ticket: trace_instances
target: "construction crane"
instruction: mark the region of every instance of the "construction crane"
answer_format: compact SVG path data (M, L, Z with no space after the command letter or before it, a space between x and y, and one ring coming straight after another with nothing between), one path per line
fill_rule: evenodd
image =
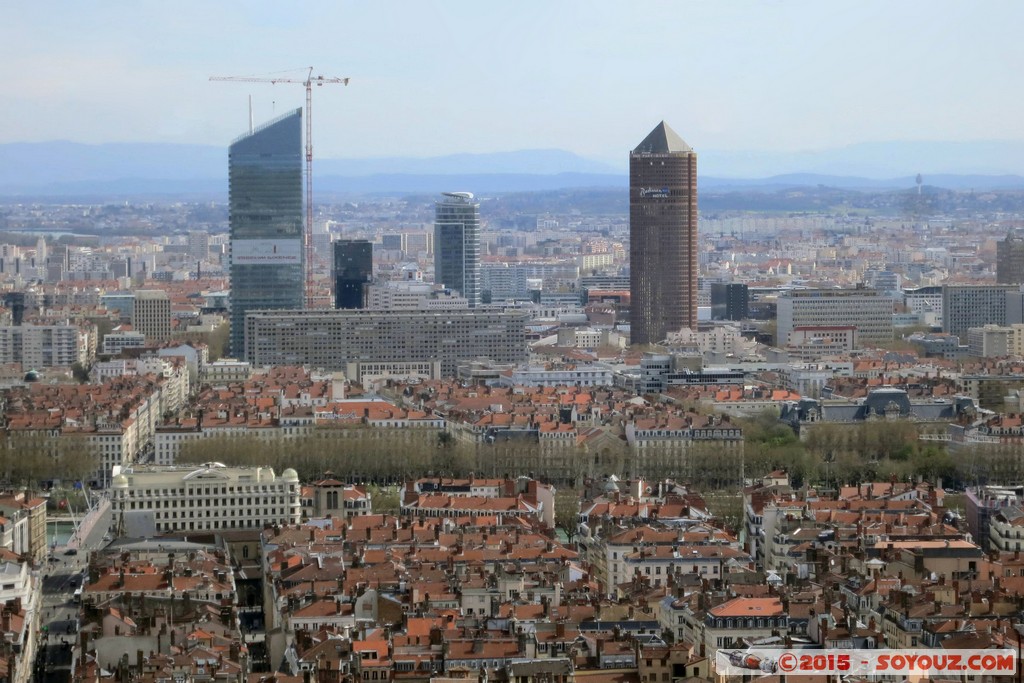
M305 299L307 308L312 308L314 295L313 276L313 214L312 173L313 155L312 132L312 85L320 86L332 84L348 85L350 78L326 77L322 75L313 76L313 67L309 67L306 79L266 77L210 77L209 81L219 81L278 84L300 84L305 87L306 95L305 138L306 172L306 223L304 233L305 265Z

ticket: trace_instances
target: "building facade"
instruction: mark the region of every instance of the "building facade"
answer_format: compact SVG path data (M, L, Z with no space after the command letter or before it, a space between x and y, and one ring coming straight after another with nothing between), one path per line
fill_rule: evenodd
M697 153L662 121L630 154L630 238L631 344L659 343L670 333L685 328L696 329L697 321L698 260L697 225Z
M997 248L996 275L998 284L1024 284L1024 237L1011 231L1004 240L997 242Z
M137 465L115 469L111 494L112 512L115 524L124 523L135 517L151 523L157 533L183 531L261 528L266 524L299 524L301 520L301 493L297 473L289 467L277 478L272 468L227 467L219 463L207 463L201 466L173 467Z
M303 307L304 278L301 109L296 109L261 126L235 140L229 148L229 214L231 258L230 263L230 338L232 354L239 355L244 351L245 316L250 310L271 309L298 309Z
M529 287L526 269L503 263L486 263L481 268L481 287L484 296L488 297L491 302L498 302L510 299L526 299L529 295Z
M366 293L366 286L372 280L373 268L373 255L372 244L367 240L338 240L333 243L333 261L332 278L334 285L335 309L359 309L365 307Z
M164 290L138 290L135 294L132 310L132 327L138 332L142 333L148 342L159 342L168 340L171 336L171 305L170 298Z
M139 332L133 331L127 332L114 332L104 335L102 345L102 353L105 355L117 355L127 348L141 348L145 346L145 335Z
M91 332L74 325L36 325L26 324L19 326L10 326L0 327L0 364L21 363L25 369L34 368L69 367L77 362L87 367L91 361L94 340L90 340Z
M490 310L463 309L440 311L365 310L253 311L247 317L245 358L254 366L307 365L328 370L344 370L350 362L419 362L440 360L443 376L455 376L459 362L483 357L499 363L521 363L527 358L525 314Z
M837 326L815 327L794 327L789 337L789 341L785 348L791 358L807 361L811 361L830 356L844 356L857 347L856 326Z
M468 301L471 308L480 304L480 226L479 203L475 202L472 194L467 192L442 193L444 198L436 203L434 237L435 283L441 283L460 292Z
M416 281L392 281L371 285L366 288L366 308L378 310L436 310L465 309L469 308L468 300L449 289L434 284Z
M892 342L893 336L893 300L874 290L857 288L842 290L814 289L785 291L779 295L777 301L777 343L782 346L790 342L790 336L797 327L821 327L852 326L856 328L856 342L861 345Z
M993 358L1020 355L1024 349L1024 325L1020 324L1006 326L988 325L978 328L970 328L967 335L968 355L975 357Z
M712 283L711 288L711 312L712 320L721 320L740 321L747 318L749 298L748 285L739 283Z
M1006 326L1007 322L1007 300L1009 295L1019 289L1017 285L942 285L942 309L943 331L966 340L969 328L990 325Z
M965 498L965 510L968 527L973 537L983 549L987 551L991 548L991 526L992 518L1001 511L1020 506L1024 503L1024 486L977 486L967 488Z
M187 255L190 260L198 262L209 260L210 250L210 244L209 233L202 231L190 231L187 236Z

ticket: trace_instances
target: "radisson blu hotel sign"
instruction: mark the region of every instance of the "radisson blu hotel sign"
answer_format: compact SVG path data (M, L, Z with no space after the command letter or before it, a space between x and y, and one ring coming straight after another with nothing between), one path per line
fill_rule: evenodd
M293 238L289 239L249 239L231 240L231 260L234 265L300 265L302 261L301 249L302 245L300 239Z

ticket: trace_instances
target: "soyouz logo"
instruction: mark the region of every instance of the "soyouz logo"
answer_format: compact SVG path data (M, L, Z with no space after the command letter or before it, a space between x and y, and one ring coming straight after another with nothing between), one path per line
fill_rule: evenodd
M779 674L794 675L901 675L914 673L935 676L954 674L1015 675L1018 654L1013 649L963 649L959 650L919 649L874 650L866 649L834 649L824 650L752 648L748 650L719 650L716 655L716 672L721 675Z

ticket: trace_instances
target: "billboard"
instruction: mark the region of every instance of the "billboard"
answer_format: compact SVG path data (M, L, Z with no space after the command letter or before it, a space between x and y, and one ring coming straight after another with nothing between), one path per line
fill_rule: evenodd
M259 239L231 240L231 265L302 265L302 243L300 239Z

